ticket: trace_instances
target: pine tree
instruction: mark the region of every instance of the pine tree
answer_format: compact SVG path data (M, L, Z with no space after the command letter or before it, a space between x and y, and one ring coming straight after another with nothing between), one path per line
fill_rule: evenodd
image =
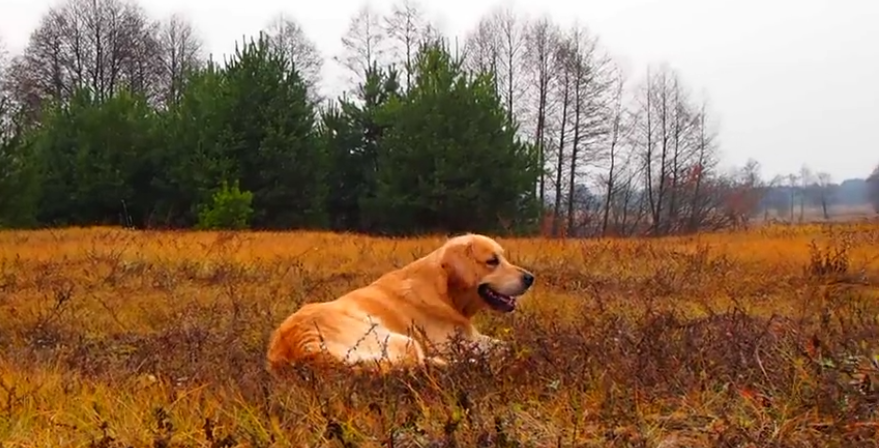
M464 71L460 60L455 60L438 41L422 46L417 56L413 86L405 98L388 102L384 119L394 122L380 145L377 196L369 205L371 213L384 219L383 225L394 232L421 231L489 231L498 229L501 221L530 218L536 208L530 205L538 176L534 149L516 139L515 123L509 125L502 104L493 87L493 74L471 74Z

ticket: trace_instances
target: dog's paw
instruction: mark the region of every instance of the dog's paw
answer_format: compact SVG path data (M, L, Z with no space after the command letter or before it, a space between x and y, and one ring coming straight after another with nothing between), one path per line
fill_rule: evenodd
M427 364L436 367L444 368L449 366L449 363L445 360L437 356L433 356L431 357L425 358L425 364Z
M471 356L468 357L471 363L477 360L495 362L503 362L511 358L513 350L512 345L507 342L486 336L483 336L473 342L471 346Z
M508 344L503 341L496 339L488 337L484 337L477 341L475 349L476 353L487 354L491 354L503 351L508 348Z

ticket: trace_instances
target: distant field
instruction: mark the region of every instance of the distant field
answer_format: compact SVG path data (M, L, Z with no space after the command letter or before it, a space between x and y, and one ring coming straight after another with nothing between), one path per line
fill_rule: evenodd
M802 215L802 223L841 222L864 221L879 220L879 213L878 215L871 205L861 205L857 206L832 206L828 207L828 216L826 220L824 214L822 207L804 207ZM770 211L765 213L760 213L755 221L758 222L762 221L766 218L787 222L791 220L789 212L779 213L775 211ZM794 208L794 222L800 222L801 214L798 206Z
M521 446L652 447L876 446L879 428L879 224L840 224L832 226L762 226L752 231L665 239L561 241L538 239L502 239L513 261L533 269L538 281L514 315L483 315L477 320L483 332L512 342L516 356L502 365L488 363L376 380L337 372L324 372L282 385L264 373L264 348L272 328L304 302L329 300L435 248L441 239L388 240L323 233L255 233L139 232L97 228L31 232L0 232L0 446L5 447L203 447L262 446L433 447Z

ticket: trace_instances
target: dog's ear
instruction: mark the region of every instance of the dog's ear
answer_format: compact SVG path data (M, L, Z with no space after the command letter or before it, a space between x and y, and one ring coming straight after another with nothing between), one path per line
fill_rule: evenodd
M447 276L448 286L453 289L468 289L475 288L479 280L474 261L473 248L473 243L469 239L459 242L448 244L443 250L441 256L441 264Z

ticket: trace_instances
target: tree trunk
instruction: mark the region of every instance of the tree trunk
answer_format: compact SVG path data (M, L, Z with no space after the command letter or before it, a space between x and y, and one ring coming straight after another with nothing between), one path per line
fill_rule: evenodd
M563 83L564 83L563 92L563 100L559 140L556 179L556 186L554 206L553 225L553 235L558 237L559 231L559 224L561 220L562 174L564 163L564 154L565 130L567 119L567 111L569 95L569 78L565 73Z

